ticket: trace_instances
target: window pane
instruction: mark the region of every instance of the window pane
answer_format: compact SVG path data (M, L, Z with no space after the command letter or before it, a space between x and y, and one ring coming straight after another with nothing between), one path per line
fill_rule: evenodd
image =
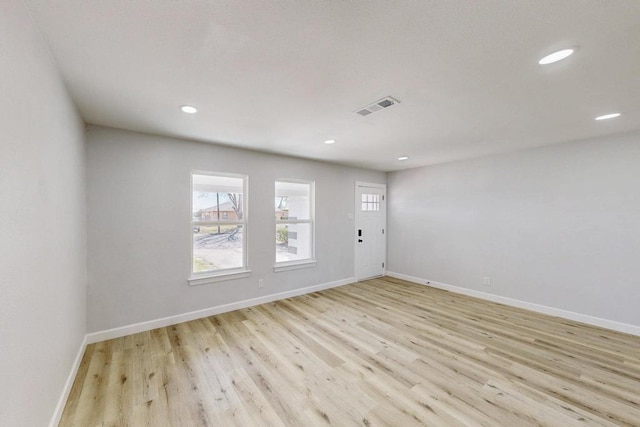
M380 195L376 194L362 194L361 199L362 197L361 210L364 211L380 211Z
M192 210L193 221L243 221L243 179L241 178L193 174L193 181Z
M239 268L243 267L243 226L239 225L226 225L222 224L213 226L198 226L196 224L193 228L193 273L226 269Z
M311 184L307 183L282 182L278 181L275 184L275 209L276 219L301 219L305 220L310 219L310 202Z
M300 224L276 224L276 262L294 261L308 259L312 258L312 228L310 223L304 223Z
M204 221L243 221L243 198L241 193L230 193L208 192L194 191L193 196L193 222Z

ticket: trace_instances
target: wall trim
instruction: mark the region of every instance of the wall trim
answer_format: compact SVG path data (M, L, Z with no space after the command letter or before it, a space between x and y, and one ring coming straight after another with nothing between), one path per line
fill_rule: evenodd
M640 326L615 321L584 314L538 304L470 289L422 278L416 277L395 272L387 271L388 276L452 292L482 299L532 311L583 323L608 329L633 335L640 336Z
M91 344L110 339L117 338L136 333L142 332L175 324L198 319L270 302L346 285L355 282L354 276L344 279L278 293L212 307L181 314L138 323L110 329L87 334L86 339L86 344Z
M87 346L87 335L85 335L80 345L80 347L72 365L71 369L63 388L62 393L56 405L53 415L49 424L49 427L57 427L60 421L74 382Z

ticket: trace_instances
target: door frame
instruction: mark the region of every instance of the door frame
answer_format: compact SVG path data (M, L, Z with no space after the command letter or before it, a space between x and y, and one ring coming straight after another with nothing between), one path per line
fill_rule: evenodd
M374 183L359 181L355 181L353 197L354 199L354 226L353 231L354 253L354 278L356 282L368 279L366 278L357 278L358 269L357 264L358 258L357 254L358 238L357 234L358 224L358 210L361 209L361 200L358 200L358 188L361 187L378 189L383 191L383 199L384 203L382 204L383 224L384 233L382 243L382 256L383 262L382 275L386 275L387 263L387 184Z

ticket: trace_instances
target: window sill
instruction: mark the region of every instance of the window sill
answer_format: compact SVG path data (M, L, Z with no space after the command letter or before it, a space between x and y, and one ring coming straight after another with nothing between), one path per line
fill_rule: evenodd
M279 272L299 269L315 267L317 263L317 260L304 260L302 261L298 261L284 262L276 264L273 268L274 272Z
M237 279L249 277L251 273L251 270L244 269L242 270L236 270L227 272L215 273L199 276L201 275L195 275L188 278L188 284L191 286L203 285L218 282Z

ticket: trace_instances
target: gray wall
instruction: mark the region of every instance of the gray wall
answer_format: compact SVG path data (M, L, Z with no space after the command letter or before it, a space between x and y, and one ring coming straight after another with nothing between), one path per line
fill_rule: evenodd
M67 95L49 52L32 23L28 12L21 0L3 0L0 4L0 206L0 383L0 424L7 426L43 426L48 424L70 371L86 330L86 211L84 155L84 127Z
M354 209L354 180L385 183L386 174L328 164L217 146L209 144L147 135L119 130L93 126L88 129L88 253L89 265L88 330L93 332L179 314L224 304L353 277L353 222L346 218ZM191 230L190 223L190 173L193 169L249 174L249 210L248 253L252 277L198 286L189 286ZM316 247L317 267L274 273L272 269L275 257L274 182L275 178L296 178L316 181ZM258 288L258 278L264 278L265 288Z
M389 271L395 272L634 325L640 324L640 133L569 143L513 153L397 172L388 174L389 198ZM491 276L492 287L481 286L482 276Z

